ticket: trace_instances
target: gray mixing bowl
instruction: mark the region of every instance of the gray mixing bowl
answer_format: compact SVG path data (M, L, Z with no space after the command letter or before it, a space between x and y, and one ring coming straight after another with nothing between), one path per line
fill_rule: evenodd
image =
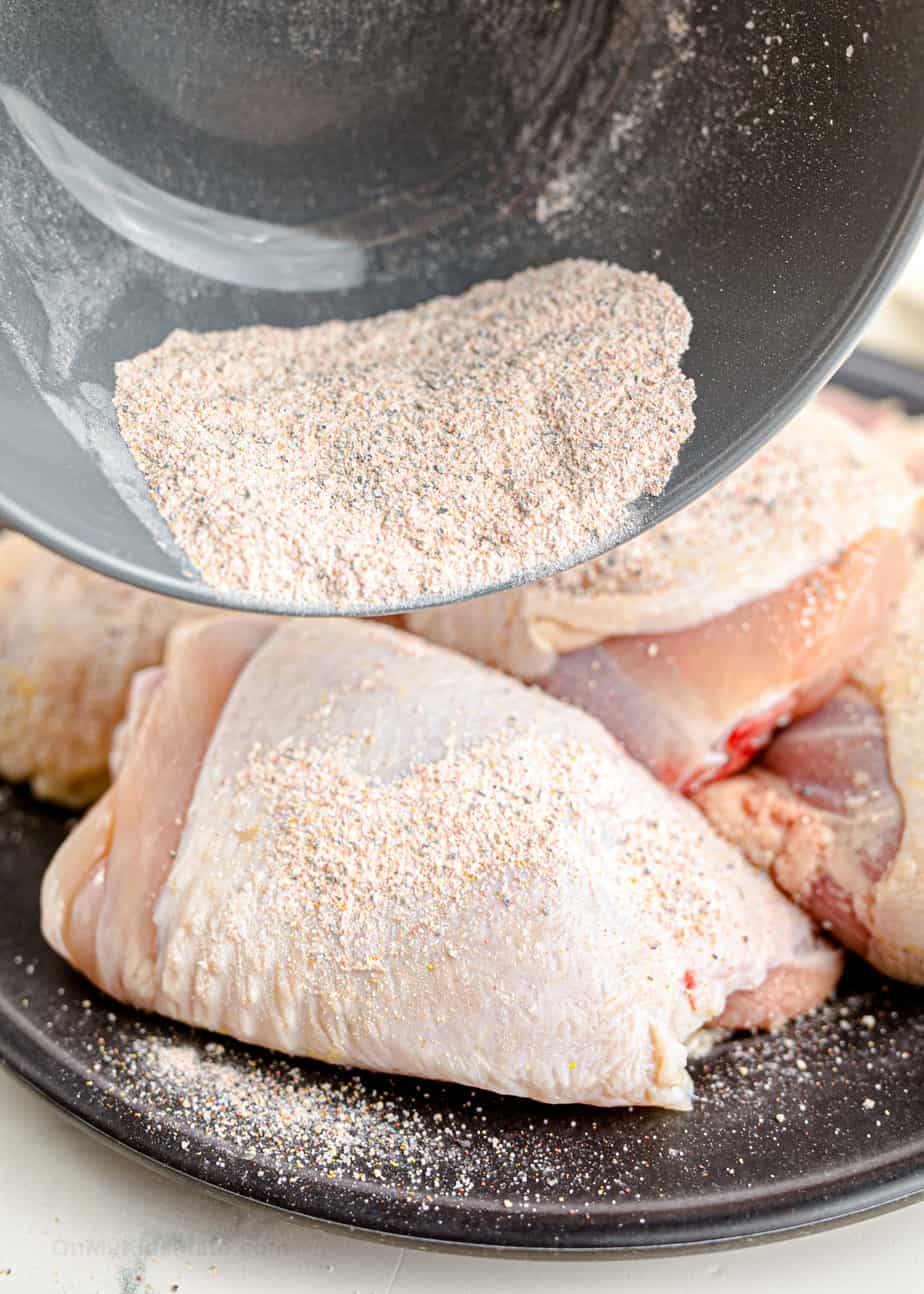
M640 530L694 499L769 437L835 368L911 246L920 221L924 167L924 3L910 0L350 0L3 0L0 20L0 519L88 566L163 592L204 601L219 599L182 568L117 433L112 402L114 361L157 344L173 328L224 328L256 322L287 325L365 316L565 256L586 254L657 271L684 293L696 325L687 367L699 386L698 427L664 496L639 503L634 522Z

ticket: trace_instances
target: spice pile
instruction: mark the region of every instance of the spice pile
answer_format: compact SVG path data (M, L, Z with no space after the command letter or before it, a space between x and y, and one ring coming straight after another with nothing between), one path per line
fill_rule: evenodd
M620 536L631 501L662 491L694 426L694 385L679 368L691 331L691 318L676 292L655 277L592 261L570 259L379 318L293 330L259 327L197 335L177 330L154 350L117 365L116 406L120 430L177 542L211 587L271 606L379 609L470 592L559 569Z

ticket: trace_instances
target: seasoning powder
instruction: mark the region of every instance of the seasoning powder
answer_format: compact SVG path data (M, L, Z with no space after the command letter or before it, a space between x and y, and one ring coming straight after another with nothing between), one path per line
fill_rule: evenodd
M629 504L643 494L660 494L694 425L694 385L679 369L691 333L691 318L676 292L655 277L588 260L568 260L377 318L291 330L263 326L203 334L175 331L156 349L117 365L115 402L120 430L148 484L153 500L182 549L212 588L266 605L378 610L467 593L550 572L620 537Z

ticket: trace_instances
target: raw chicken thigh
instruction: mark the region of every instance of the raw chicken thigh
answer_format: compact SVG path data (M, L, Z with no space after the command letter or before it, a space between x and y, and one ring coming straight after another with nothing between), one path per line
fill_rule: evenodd
M58 557L18 535L0 536L0 775L12 781L29 781L36 796L73 806L85 805L101 793L108 781L108 758L113 730L123 716L132 673L161 659L167 633L182 619L203 614L201 609L145 592L95 574Z
M908 573L913 515L920 494L901 462L841 417L816 405L705 497L644 535L595 561L527 588L460 605L410 613L407 628L509 671L591 712L665 784L686 793L744 766L778 727L822 704L869 649L890 615Z
M822 1001L837 981L841 957L764 875L718 838L696 809L657 784L591 717L473 662L387 627L348 620L271 622L233 616L182 627L171 639L164 667L137 677L115 783L64 844L45 875L42 926L49 942L101 987L121 1000L248 1041L322 1060L467 1084L552 1102L649 1103L684 1109L690 1101L686 1044L705 1024L773 1025Z
M891 633L828 704L778 737L754 770L703 791L697 801L714 825L758 864L769 869L779 885L846 944L888 975L924 985L924 625L924 557L918 560Z

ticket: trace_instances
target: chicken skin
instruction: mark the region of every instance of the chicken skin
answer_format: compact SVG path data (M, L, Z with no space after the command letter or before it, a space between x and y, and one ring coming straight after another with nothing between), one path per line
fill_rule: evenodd
M658 784L592 717L480 665L391 628L366 622L221 617L182 627L171 637L164 665L136 678L112 787L61 847L43 880L42 923L47 940L96 984L122 1001L271 1048L332 1062L457 1082L551 1102L688 1107L687 1045L704 1025L772 1026L821 1002L837 982L841 956L770 880L715 834L697 809Z

